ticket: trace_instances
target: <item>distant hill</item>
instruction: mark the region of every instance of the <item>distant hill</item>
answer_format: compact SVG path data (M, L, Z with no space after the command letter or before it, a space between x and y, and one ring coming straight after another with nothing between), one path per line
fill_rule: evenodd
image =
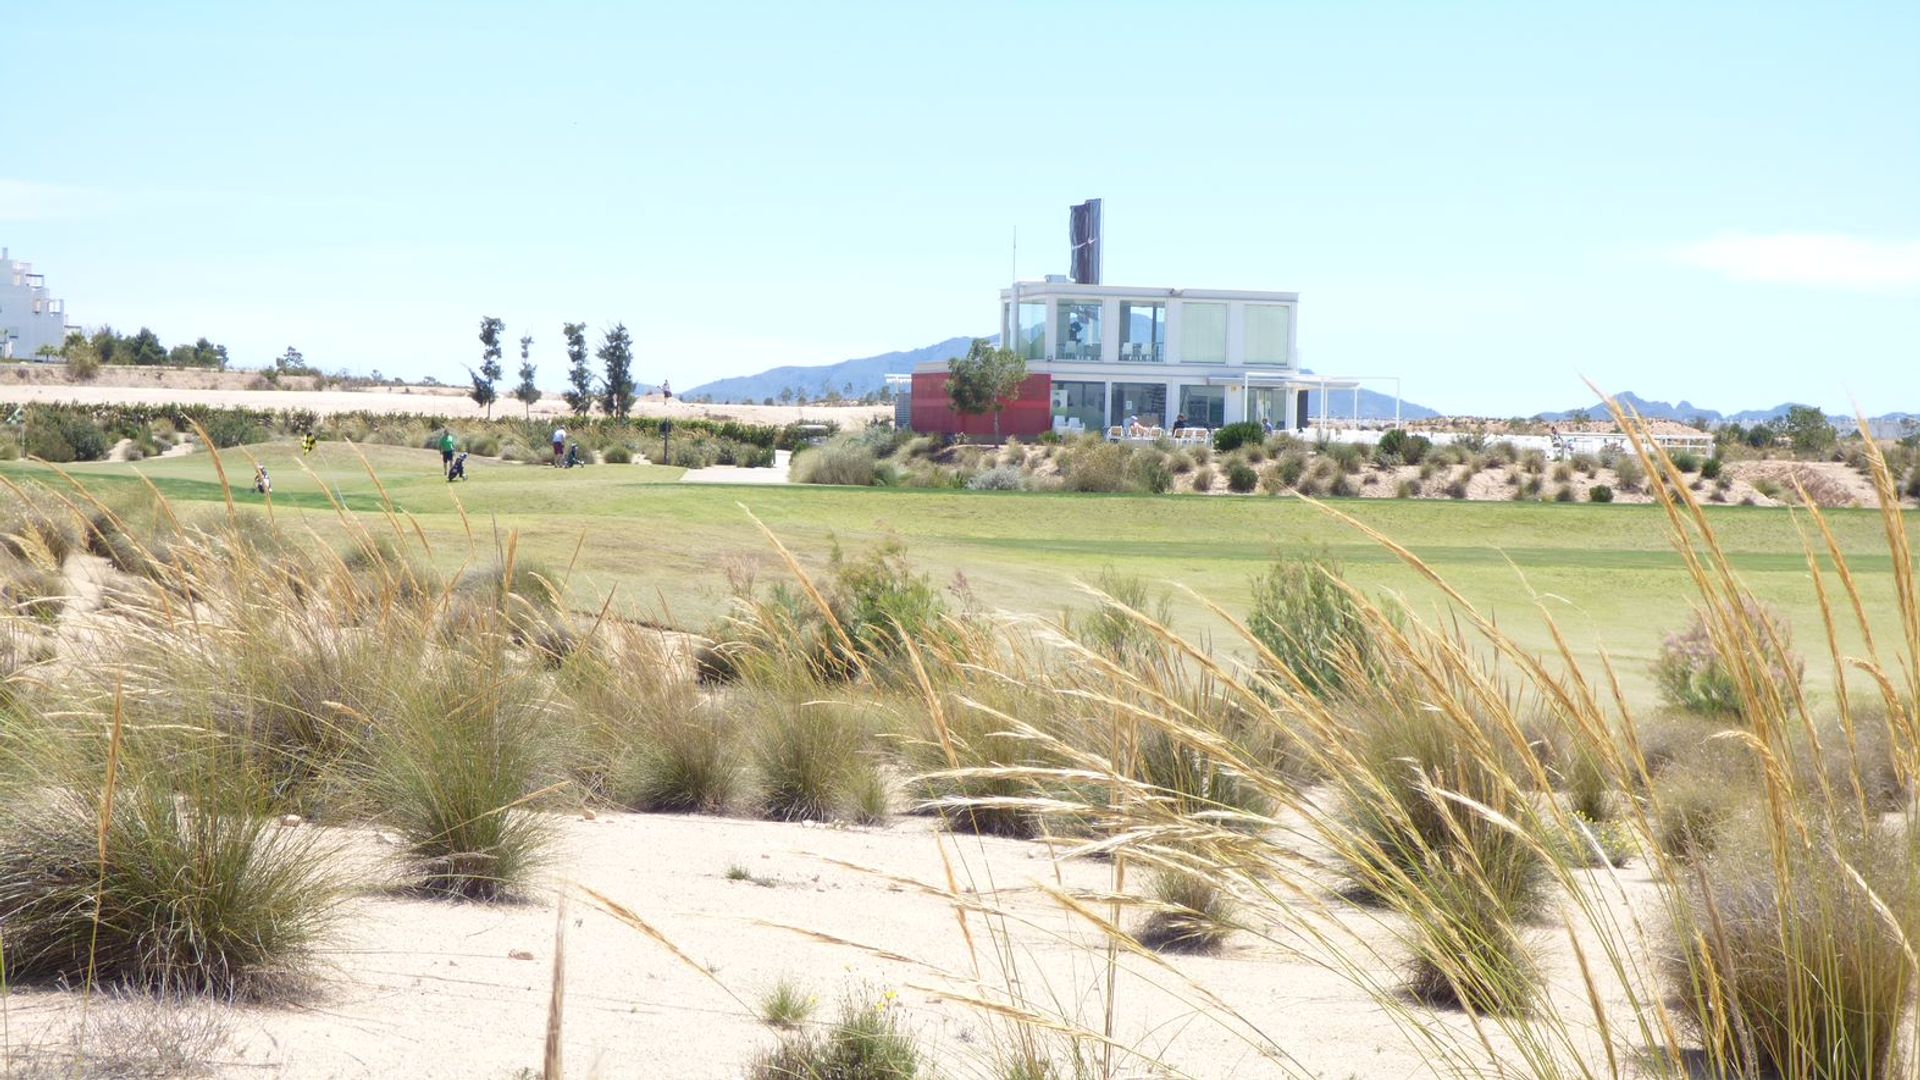
M920 363L946 360L966 354L973 338L964 336L950 338L929 346L820 365L795 365L776 367L757 374L716 380L684 391L682 397L695 398L710 395L714 401L758 403L769 397L777 399L784 388L816 395L827 389L845 394L850 383L852 397L883 389L885 374L909 373Z
M1783 418L1800 403L1787 402L1765 409L1750 409L1727 413L1695 405L1685 400L1672 404L1663 401L1644 399L1629 391L1614 395L1621 407L1630 408L1648 419L1663 419L1686 423L1703 420L1710 424L1737 423L1744 425L1775 422ZM1903 422L1920 418L1905 412L1892 412L1869 418L1869 425L1876 435L1885 436L1900 430ZM1591 417L1599 418L1605 415L1605 407L1597 402L1580 408L1536 414L1536 419L1548 421L1565 421L1581 410ZM1855 417L1848 415L1831 415L1828 420L1843 431L1852 430L1856 425Z
M1361 388L1358 405L1358 417L1365 419L1391 419L1396 415L1394 398L1390 395ZM1328 393L1326 415L1331 419L1350 418L1356 415L1352 391L1333 390ZM1416 420L1436 418L1442 415L1439 411L1410 401L1400 401L1398 415L1404 420ZM1321 413L1321 392L1309 391L1307 414L1310 418L1317 418Z
M884 388L884 375L911 372L918 364L946 360L966 354L973 338L963 336L950 338L929 346L820 365L794 365L772 368L759 374L716 380L685 390L682 396L691 399L710 395L714 401L758 403L769 397L777 398L783 389L805 390L810 396L829 389L856 397ZM1396 415L1393 397L1363 388L1359 400L1359 416L1378 420ZM1327 404L1329 417L1352 417L1354 408L1351 392L1333 391ZM1426 419L1440 415L1436 410L1411 402L1402 402L1400 414L1405 419ZM1319 415L1319 393L1309 393L1309 414Z

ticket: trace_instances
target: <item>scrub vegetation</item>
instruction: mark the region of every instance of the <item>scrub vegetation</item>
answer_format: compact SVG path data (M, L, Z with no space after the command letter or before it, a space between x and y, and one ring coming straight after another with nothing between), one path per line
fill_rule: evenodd
M0 620L0 910L7 986L119 987L197 997L296 995L326 976L318 961L362 894L398 894L443 910L547 896L563 818L597 810L724 813L860 829L919 814L940 831L1030 841L1036 859L1091 860L1106 888L1041 892L1078 931L1058 939L1100 973L1082 995L1040 992L1010 930L1032 903L969 869L971 839L941 849L968 961L944 998L979 1009L978 1037L935 1050L896 993L858 989L822 1022L794 981L736 998L743 1013L781 1031L738 1058L749 1077L1073 1076L1151 1074L1163 1046L1119 1041L1123 959L1163 974L1183 1013L1251 1056L1286 1061L1292 1034L1219 995L1249 953L1282 948L1324 966L1440 1071L1542 1075L1912 1076L1920 925L1920 589L1890 467L1870 449L1866 467L1888 510L1845 520L1806 510L1797 523L1813 554L1792 569L1749 555L1759 571L1810 577L1814 600L1794 610L1754 594L1736 551L1763 522L1703 505L1683 464L1642 446L1635 456L1659 505L1633 520L1665 531L1666 555L1624 544L1607 555L1691 586L1686 604L1609 626L1622 648L1584 652L1558 629L1565 599L1533 593L1531 610L1494 609L1392 533L1337 508L1298 506L1367 545L1269 547L1200 597L1117 564L1026 615L995 610L967 576L935 575L899 535L847 538L803 559L779 526L733 507L736 531L768 556L731 574L720 608L671 633L624 617L578 581L595 522L561 554L464 513L451 533L419 489L311 490L268 505L175 471L148 485L102 469L70 481L18 467L7 471ZM971 514L1024 512L1045 495L957 493ZM660 931L610 900L599 908L657 941ZM1215 635L1174 626L1184 608L1207 609ZM1390 590L1358 572L1385 564L1402 575Z

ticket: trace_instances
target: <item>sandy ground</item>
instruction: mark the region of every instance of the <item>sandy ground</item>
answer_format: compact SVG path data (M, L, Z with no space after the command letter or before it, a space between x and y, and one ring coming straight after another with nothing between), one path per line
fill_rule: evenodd
M777 1037L753 1015L765 990L787 976L821 998L821 1018L842 991L895 995L907 1027L928 1042L947 1077L986 1077L998 1036L990 1019L939 992L968 993L972 964L952 904L901 880L942 881L941 843L969 880L996 883L998 900L1017 914L1007 946L1032 994L1099 1028L1102 953L1073 946L1093 939L1035 887L1055 883L1092 893L1108 885L1109 866L1084 860L1055 865L1042 843L947 836L914 817L883 829L843 829L717 818L603 813L561 822L563 856L547 891L524 903L488 905L439 902L378 893L357 900L306 996L288 1004L231 1009L232 1042L217 1058L222 1076L505 1078L539 1073L551 985L558 895L566 892L564 1049L571 1076L730 1079ZM1305 1073L1330 1078L1432 1076L1384 1008L1307 956L1313 947L1241 932L1216 958L1172 957L1176 978L1136 958L1122 959L1116 1038L1209 1079L1289 1075L1249 1041L1195 1016L1194 993L1177 986L1183 976L1218 994ZM78 994L15 990L9 1007L12 1038L24 1044L72 1020ZM1569 1017L1579 1018L1579 975L1562 933L1541 928L1544 971ZM627 906L713 975L709 978L592 904L586 888ZM1327 918L1394 950L1386 917L1330 900ZM1647 913L1654 894L1643 873L1602 872L1621 884L1619 903ZM985 923L971 920L988 986L1003 987ZM376 836L357 831L342 838L365 855L383 851ZM1434 1022L1465 1035L1463 1017L1426 1011ZM754 879L727 879L736 864ZM1152 1075L1132 1066L1119 1076Z
M54 379L59 366L19 365L0 376L0 400L12 403L158 404L196 404L278 410L303 409L322 414L363 411L478 418L486 413L457 388L404 387L357 390L248 390L247 385L258 376L243 372L179 372L154 369L104 369L100 378L82 385ZM733 419L749 423L782 425L795 422L835 422L843 428L863 426L877 418L891 415L891 406L822 406L702 405L654 396L636 401L635 414L648 417ZM532 406L531 415L541 417L570 415L565 401L550 393ZM519 401L497 403L493 412L500 416L526 415Z

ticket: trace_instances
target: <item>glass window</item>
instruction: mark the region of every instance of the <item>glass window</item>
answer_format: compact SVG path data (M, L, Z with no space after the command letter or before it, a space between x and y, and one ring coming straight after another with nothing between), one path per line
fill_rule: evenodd
M1249 412L1248 419L1255 422L1269 422L1277 429L1285 429L1286 390L1272 387L1257 387L1249 390L1248 401Z
M1162 383L1113 383L1110 405L1110 425L1123 427L1132 419L1147 427L1166 426L1166 386Z
M1016 333L1017 347L1024 358L1031 360L1045 359L1045 346L1044 335L1046 319L1046 306L1044 302L1023 302L1018 305L1018 329Z
M1182 306L1182 336L1180 356L1185 363L1225 363L1227 353L1227 305L1223 303L1190 303Z
M1291 309L1285 305L1265 304L1248 304L1245 308L1245 335L1244 360L1245 364L1282 365L1289 363L1288 349Z
M1166 337L1166 306L1159 303L1122 303L1121 308L1121 340L1120 359L1124 362L1163 362Z
M1057 304L1058 322L1056 329L1056 357L1063 360L1099 360L1101 353L1101 304L1097 301L1074 301L1062 300Z
M1079 421L1079 430L1098 431L1103 427L1103 418L1106 413L1106 385L1101 382L1055 381L1052 385L1052 415L1056 421Z
M1225 403L1225 386L1183 386L1180 395L1180 409L1173 426L1216 428L1224 425ZM1186 422L1181 425L1180 416L1184 416Z

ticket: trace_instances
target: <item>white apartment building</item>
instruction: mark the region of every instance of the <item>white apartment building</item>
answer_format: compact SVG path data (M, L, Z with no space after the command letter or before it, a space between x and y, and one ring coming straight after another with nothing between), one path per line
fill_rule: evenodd
M42 346L58 348L63 342L67 331L79 328L68 323L64 300L53 298L45 285L44 276L33 271L30 263L11 259L8 249L0 246L0 359L31 359Z

